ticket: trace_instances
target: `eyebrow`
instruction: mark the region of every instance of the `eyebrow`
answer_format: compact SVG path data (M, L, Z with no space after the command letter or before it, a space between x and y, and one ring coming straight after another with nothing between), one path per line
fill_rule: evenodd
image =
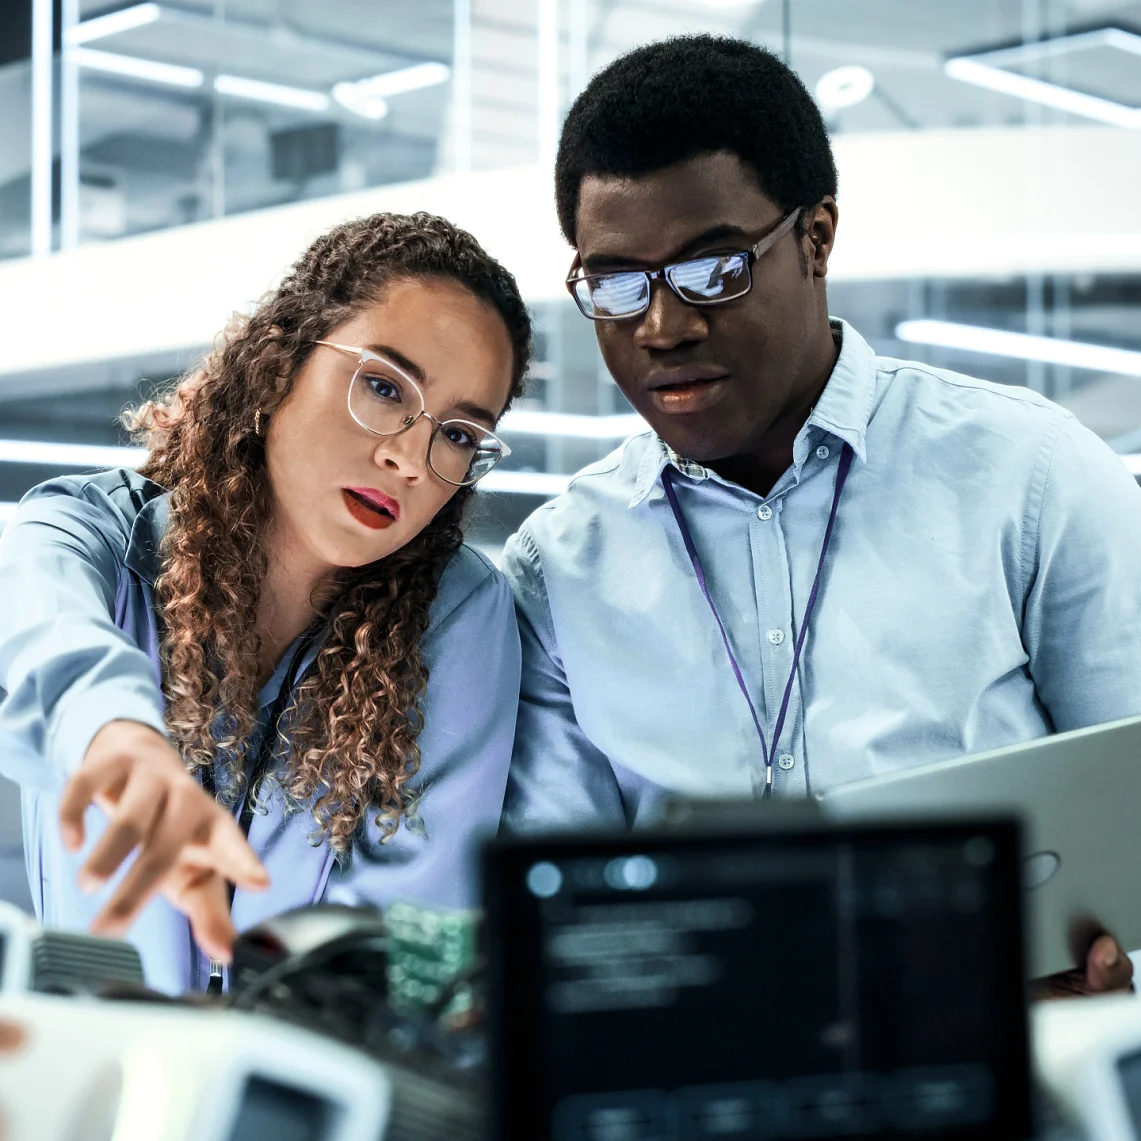
M709 229L689 240L660 262L650 263L644 260L608 253L595 254L581 261L582 267L591 273L591 267L600 266L617 269L624 268L641 269L650 264L670 264L685 257L688 253L726 238L732 238L747 241L748 235L739 226L723 223Z
M366 346L369 350L390 359L420 383L425 385L430 383L423 369L398 350L388 345L374 343Z
M391 346L382 344L368 344L368 349L390 359L410 375L422 386L427 389L431 389L431 381L422 368L402 353ZM493 426L497 423L497 416L489 410L475 402L464 400L451 405L455 410L475 420L482 420Z

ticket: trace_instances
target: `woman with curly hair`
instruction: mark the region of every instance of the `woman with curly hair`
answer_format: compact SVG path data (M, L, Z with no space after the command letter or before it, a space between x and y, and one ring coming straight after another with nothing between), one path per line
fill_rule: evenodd
M29 492L0 538L0 768L23 784L26 846L34 900L44 923L130 936L141 950L150 985L169 991L201 988L221 976L236 930L314 901L376 904L402 897L448 907L473 903L470 839L498 821L510 755L519 682L519 645L509 590L494 566L462 542L461 522L474 485L507 451L493 429L520 388L530 353L530 323L513 278L466 233L437 217L382 214L341 225L315 242L253 314L230 325L202 367L161 400L145 404L126 419L152 449L141 469L55 479Z

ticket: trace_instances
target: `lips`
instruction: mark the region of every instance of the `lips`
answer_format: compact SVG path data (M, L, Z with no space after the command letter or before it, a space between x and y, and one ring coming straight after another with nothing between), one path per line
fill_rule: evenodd
M657 391L663 389L685 389L698 385L726 379L727 375L724 370L716 366L698 366L694 365L670 369L664 369L652 374L647 380L645 387L648 391Z
M656 373L650 380L647 386L650 401L658 411L670 415L690 415L696 412L703 412L718 402L729 387L729 379L725 373L706 369L680 369L675 371Z
M399 519L400 511L399 503L394 499L375 489L363 487L354 487L342 489L342 497L349 512L358 522L372 529L383 529L390 526Z

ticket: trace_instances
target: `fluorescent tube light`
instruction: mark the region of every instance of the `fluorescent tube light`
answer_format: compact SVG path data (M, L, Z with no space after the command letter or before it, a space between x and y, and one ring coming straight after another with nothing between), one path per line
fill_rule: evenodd
M426 62L356 81L337 83L332 90L333 98L347 109L365 118L376 120L383 119L388 113L389 109L387 100L393 96L446 82L450 78L451 70L446 64L438 62Z
M566 490L572 476L561 474L519 471L502 471L494 470L478 482L476 487L484 492L518 494L530 494L551 497L557 495Z
M1141 55L1141 36L1115 28L1104 28L1004 49L948 59L944 65L945 74L954 79L1088 118L1128 129L1141 128L1141 108L1096 96L1062 85L1008 70L1012 66L1049 58L1061 57L1086 48L1110 47L1135 55Z
M223 95L292 108L320 112L329 109L330 98L322 92L265 82L232 75L222 74L215 78L214 87L217 92Z
M955 58L947 61L944 68L947 75L958 80L1085 117L1129 129L1141 128L1141 109L1132 107L1041 80L993 67L968 58Z
M367 119L378 121L386 117L389 112L388 102L383 97L371 94L360 87L356 82L339 82L332 88L332 95L335 101L348 110Z
M68 45L76 45L113 35L155 22L160 18L161 10L158 3L143 3L89 19L76 24L70 31L67 38Z
M596 416L521 410L508 411L500 423L500 428L507 433L545 435L587 439L620 439L644 431L648 425L638 414Z
M373 95L386 98L446 82L450 78L451 70L448 65L438 62L426 62L356 81L355 86Z
M847 65L831 69L819 79L815 88L816 99L826 110L837 110L856 105L868 97L875 88L875 80L873 74L869 69L860 65Z
M203 86L205 77L203 72L197 69L87 48L79 47L69 51L70 58L81 67L157 83L193 89Z
M148 453L144 448L0 439L0 462L85 467L119 467L134 468L144 461Z
M1112 347L934 320L908 320L897 325L895 332L897 338L906 342L930 345L990 355L1036 361L1103 372L1141 377L1141 352Z

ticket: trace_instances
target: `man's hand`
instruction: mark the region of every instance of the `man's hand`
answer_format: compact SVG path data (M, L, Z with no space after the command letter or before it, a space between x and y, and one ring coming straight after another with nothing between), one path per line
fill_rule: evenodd
M1133 963L1112 935L1103 934L1095 940L1087 953L1084 968L1077 968L1032 981L1032 997L1037 1000L1111 993L1127 993L1133 990Z
M78 873L80 889L92 892L105 884L135 848L138 856L92 924L93 933L121 938L157 890L188 917L196 943L212 958L228 963L236 933L229 915L227 880L248 891L267 888L269 878L232 817L191 778L174 748L157 731L134 721L114 721L103 727L91 742L80 769L68 780L61 798L60 819L63 844L75 852L84 842L84 811L95 802L109 817L107 829Z

